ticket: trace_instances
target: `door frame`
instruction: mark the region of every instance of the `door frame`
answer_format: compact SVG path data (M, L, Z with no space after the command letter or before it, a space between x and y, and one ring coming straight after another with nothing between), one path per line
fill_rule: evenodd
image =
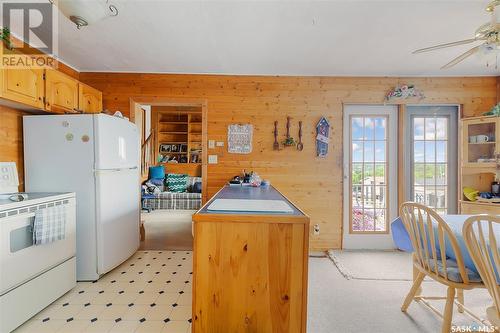
M134 96L129 98L130 104L130 117L132 122L136 123L135 115L138 108L140 109L140 105L143 104L154 106L181 106L200 107L202 112L202 166L201 164L202 172L202 203L206 202L208 198L207 192L208 158L208 103L206 99L198 99L177 97L159 96ZM136 121L140 123L140 119Z
M388 224L388 229L386 233L350 233L351 225L350 221L351 209L351 171L350 167L351 153L351 117L356 115L363 116L386 116L388 120L387 125L387 179L398 179L398 122L399 110L397 105L381 105L348 103L343 105L343 198L342 249L393 249L394 245L392 239L390 227L390 222ZM387 210L387 217L389 221L397 216L398 188L397 184L391 185L388 181Z
M447 148L447 152L449 159L456 161L454 170L449 174L450 184L454 187L455 193L462 193L459 190L459 174L460 158L458 146L460 141L459 130L461 115L461 104L407 104L405 108L404 120L405 124L406 132L404 136L399 138L402 142L403 147L407 147L413 137L414 131L411 121L417 112L411 112L411 107L456 107L456 113L449 118L448 137L454 136L456 145L454 150L451 144L448 144ZM411 172L411 157L414 151L414 147L412 146L408 149L404 149L404 163L402 172L404 176L405 181L402 185L404 189L403 193L404 197L404 201L412 200L412 196L411 192L414 175ZM458 214L458 199L461 195L453 195L452 191L448 191L447 206L453 210L450 214ZM440 115L449 116L448 112L440 111L429 114L438 116Z

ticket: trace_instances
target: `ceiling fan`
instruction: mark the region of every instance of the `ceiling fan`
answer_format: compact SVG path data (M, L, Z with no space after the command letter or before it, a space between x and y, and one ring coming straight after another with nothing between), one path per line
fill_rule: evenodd
M441 67L441 69L447 69L452 67L474 54L481 52L487 53L500 50L500 0L493 0L487 5L486 10L487 12L491 13L491 21L480 26L475 32L474 38L467 39L448 43L441 44L416 50L412 52L414 54L432 51L445 48L472 43L478 41L483 41L483 43L474 47L455 58L453 60Z

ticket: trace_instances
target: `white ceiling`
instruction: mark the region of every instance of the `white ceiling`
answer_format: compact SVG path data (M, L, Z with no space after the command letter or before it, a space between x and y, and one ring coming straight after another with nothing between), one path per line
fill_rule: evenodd
M471 38L476 28L489 20L489 15L483 10L488 1L448 1L440 0L418 1L354 1L183 1L113 0L119 10L119 16L101 21L79 30L62 15L59 21L59 53L62 60L81 71L144 72L278 75L411 76L500 75L500 70L493 64L486 68L486 59L475 56L448 70L439 70L441 66L474 45L457 47L413 56L412 50L440 43Z

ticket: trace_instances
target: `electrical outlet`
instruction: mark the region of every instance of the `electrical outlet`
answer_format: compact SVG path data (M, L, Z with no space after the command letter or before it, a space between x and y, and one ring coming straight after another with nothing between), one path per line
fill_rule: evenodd
M319 224L315 224L313 227L313 235L317 236L318 235L320 234L320 228Z
M208 148L211 149L215 148L215 140L208 140Z
M217 164L218 162L218 156L216 155L209 155L208 158L208 163L211 164Z
M217 147L224 147L224 141L217 141L216 144Z

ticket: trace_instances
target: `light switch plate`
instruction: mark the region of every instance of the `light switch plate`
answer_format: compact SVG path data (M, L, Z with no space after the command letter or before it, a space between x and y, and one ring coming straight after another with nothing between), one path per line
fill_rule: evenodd
M208 148L212 149L215 148L215 140L209 140L208 143Z
M217 147L224 147L224 141L217 141L216 144Z
M217 164L218 162L218 155L209 155L208 158L208 163L211 164Z

